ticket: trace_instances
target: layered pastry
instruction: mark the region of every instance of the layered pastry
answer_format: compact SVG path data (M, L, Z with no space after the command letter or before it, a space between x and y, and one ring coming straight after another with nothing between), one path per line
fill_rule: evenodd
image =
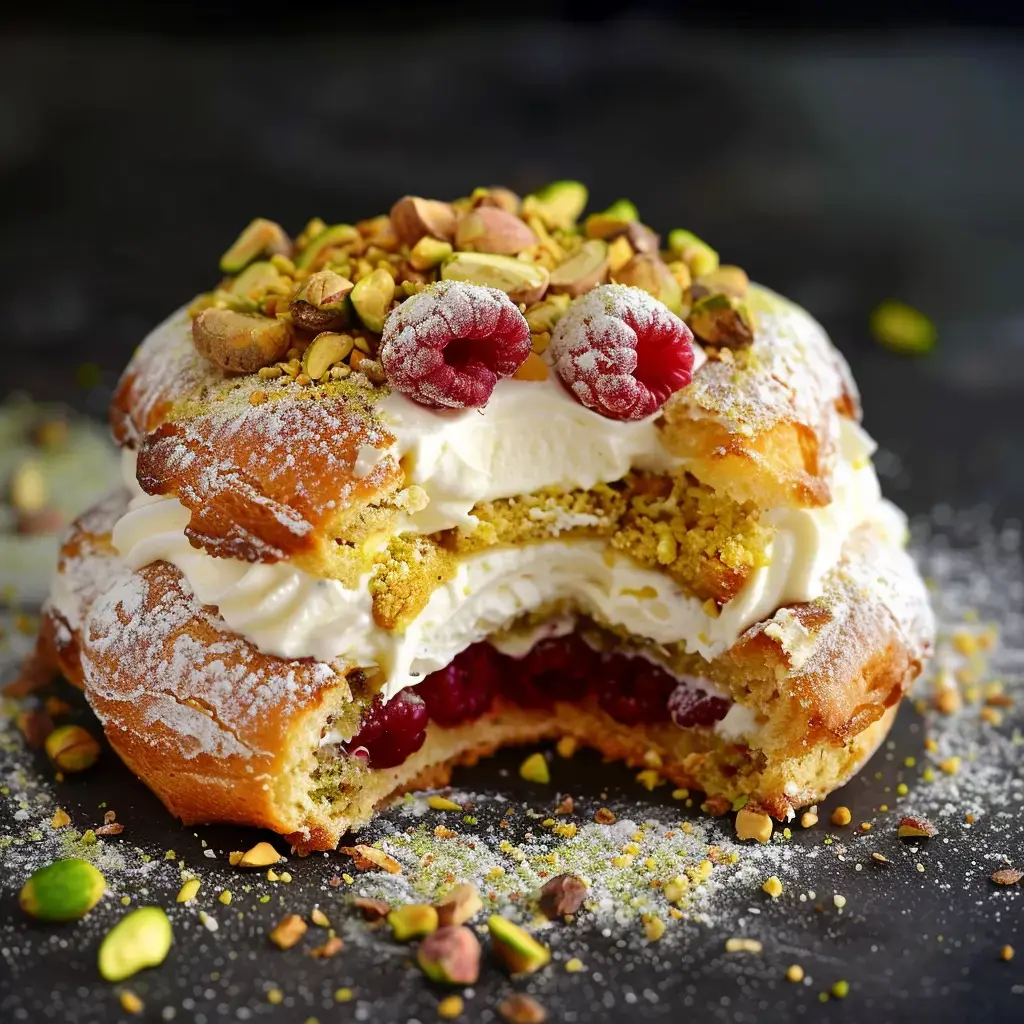
M452 203L405 196L387 214L349 225L311 221L294 241L273 221L254 220L221 259L221 283L157 327L134 353L111 408L126 485L79 520L68 534L45 616L39 651L83 689L119 755L185 823L226 821L274 828L301 850L327 849L398 792L447 783L452 769L506 746L563 736L729 803L741 798L781 819L849 780L882 740L931 647L933 626L923 585L903 547L904 519L881 495L849 370L818 324L801 308L754 284L689 231L674 230L663 243L626 201L585 217L586 189L563 181L522 198L504 189L481 189Z

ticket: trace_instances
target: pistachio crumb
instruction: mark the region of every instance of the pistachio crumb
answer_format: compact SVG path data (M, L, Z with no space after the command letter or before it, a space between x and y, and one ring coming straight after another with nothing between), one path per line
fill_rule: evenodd
M120 993L119 1000L122 1008L125 1012L136 1016L144 1011L144 1003L138 995L129 990L124 990Z
M830 819L832 824L838 827L849 825L852 820L852 814L849 808L845 806L839 806L833 812Z
M520 766L519 771L520 776L527 781L542 784L550 784L550 774L546 759L542 753L536 752L525 759Z
M804 978L804 969L799 965L795 964L789 966L786 971L786 979L793 983L800 983Z
M845 999L849 993L850 986L848 981L844 980L839 980L832 984L830 991L832 996L837 999Z
M583 971L585 967L581 959L577 957L573 957L565 963L565 970L569 973L577 973Z
M772 898L776 899L783 893L783 885L777 876L770 876L762 885L762 890Z
M462 1014L464 1007L464 1002L462 997L456 994L454 994L444 998L439 1002L437 1010L440 1017L444 1019L454 1019Z

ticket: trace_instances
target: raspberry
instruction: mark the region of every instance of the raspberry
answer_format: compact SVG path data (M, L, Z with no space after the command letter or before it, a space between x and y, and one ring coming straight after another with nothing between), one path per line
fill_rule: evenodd
M531 352L529 325L517 306L499 289L454 281L440 281L406 300L386 319L378 353L389 384L418 403L435 408L482 407L488 402L498 378L512 376Z
M676 679L664 670L642 658L613 654L603 660L601 681L597 691L598 703L603 710L617 721L627 725L660 723L669 720L668 700L677 686Z
M358 748L363 748L370 767L377 769L396 767L423 746L428 718L426 706L418 696L405 690L385 703L377 696L364 716L360 730L348 745L350 753L356 756L364 756Z
M651 416L676 392L691 382L694 357L691 332L681 319L647 292L635 287L613 284L598 286L577 299L555 327L549 347L554 366L565 384L583 405L612 419L633 420Z
M524 707L533 708L550 707L555 700L570 702L582 700L599 670L599 659L595 652L574 633L561 637L544 639L537 643L525 657L511 663L503 678L503 688L507 698Z
M430 719L444 727L452 727L478 718L488 710L500 686L502 655L488 643L477 643L462 652L446 667L431 674L416 687L416 693L425 702Z
M680 682L668 700L668 709L674 723L681 728L688 728L696 726L710 727L725 717L731 705L730 701L710 695L695 682Z

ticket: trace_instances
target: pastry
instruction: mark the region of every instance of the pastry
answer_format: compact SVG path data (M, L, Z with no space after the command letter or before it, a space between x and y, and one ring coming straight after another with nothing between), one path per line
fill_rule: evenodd
M471 763L503 746L563 736L707 794L713 808L742 800L782 820L846 782L880 743L931 648L933 624L923 584L903 547L904 518L881 497L854 385L843 359L807 312L749 280L690 232L673 231L664 244L625 201L584 218L585 188L561 181L521 200L506 189L481 189L454 203L405 196L387 214L349 226L312 221L294 241L273 221L254 220L221 260L221 284L166 320L140 346L123 375L110 412L127 485L78 520L68 535L45 614L38 654L83 688L117 753L185 823L223 821L270 827L303 851L329 848L397 793L446 784L454 765Z

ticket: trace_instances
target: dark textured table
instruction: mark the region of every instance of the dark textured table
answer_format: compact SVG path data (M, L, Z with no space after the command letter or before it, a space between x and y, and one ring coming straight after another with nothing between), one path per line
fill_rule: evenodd
M854 367L888 494L911 512L985 506L998 524L1021 513L1024 374L1023 48L994 38L908 36L886 39L734 39L672 27L626 23L572 29L531 26L484 31L220 42L106 36L62 40L9 36L0 42L0 318L8 386L100 411L120 368L150 325L208 284L216 257L248 218L262 213L297 230L311 214L335 221L382 210L404 192L449 197L493 181L524 191L557 176L587 180L597 205L627 194L655 227L690 226L751 274L807 306L825 325ZM560 939L559 962L529 985L556 1019L835 1020L1018 1020L1024 1006L1024 957L1004 964L996 950L1021 938L1019 897L987 883L995 854L1022 863L1020 764L1012 711L975 782L950 796L950 807L984 810L974 831L952 824L920 870L909 853L886 874L819 858L794 869L801 892L818 887L817 898L767 905L756 884L721 895L711 924L684 923L674 945L621 952L614 927L587 939L584 972L564 973L570 943ZM269 948L263 933L284 912L333 898L324 881L347 863L336 855L290 862L294 883L264 903L248 899L243 919L218 912L219 932L180 924L171 959L132 982L152 1020L433 1020L437 996L384 938L348 935L346 951L327 965ZM212 849L220 861L260 837L239 831L179 828L111 756L83 781L52 787L44 760L6 749L0 831L20 843L0 848L0 1020L107 1021L126 1016L93 965L101 928L44 929L24 922L15 906L29 829L18 795L49 788L81 828L97 823L101 801L117 808L128 848L159 858L167 848L200 871ZM988 537L982 509L967 526L940 511L936 518L954 546L987 544L964 591L990 617L1001 617L1010 648L1019 625L1020 591L1012 539ZM821 813L841 802L890 829L877 846L899 856L885 813L907 757L921 758L925 721L906 708L887 752ZM927 360L899 359L876 345L866 331L871 308L891 296L925 309L939 326L940 346ZM643 815L630 773L581 756L562 765L555 784L591 811L601 802ZM501 793L550 811L551 795L516 779L514 752L457 779L476 793ZM176 871L127 876L116 892L169 905L180 883ZM489 1020L508 983L492 969L467 1002L466 1019ZM723 956L723 939L739 931L765 942L761 959ZM933 538L920 548L941 580L955 575ZM851 983L850 998L819 1003L818 992L842 977ZM790 962L801 962L815 985L791 986L781 976ZM822 830L795 831L794 849L821 848ZM814 908L841 888L849 903L843 915ZM100 384L80 387L84 363L99 364ZM1009 685L1023 660L1010 650L1004 665ZM500 810L482 807L478 828L484 833ZM651 815L669 814L659 790L648 804ZM352 1003L333 1002L338 987L355 989ZM104 905L100 922L110 925L118 908Z

